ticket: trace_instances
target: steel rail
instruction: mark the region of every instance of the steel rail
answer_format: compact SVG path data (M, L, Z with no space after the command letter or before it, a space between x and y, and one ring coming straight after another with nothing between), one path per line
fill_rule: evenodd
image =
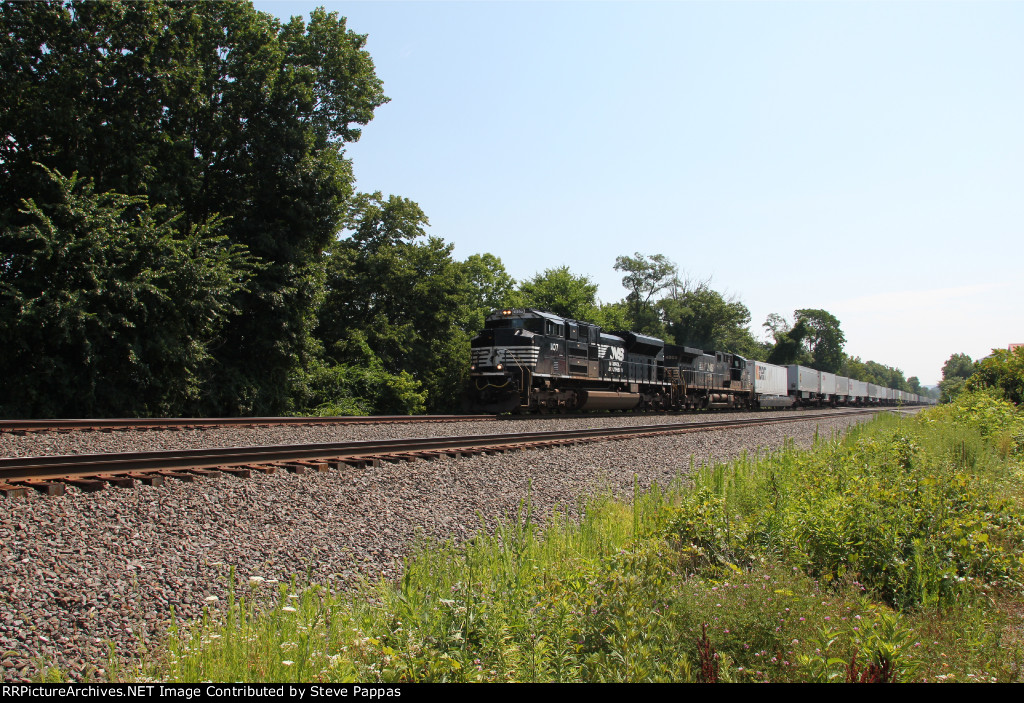
M482 421L495 419L494 415L383 415L379 416L341 416L319 417L304 416L278 417L183 418L116 418L92 419L0 420L0 432L18 432L104 430L120 430L202 428L226 426L336 425L341 424L379 424L468 421Z
M77 477L123 475L131 473L182 471L329 459L342 463L347 459L361 460L422 452L485 451L489 448L606 440L712 430L756 425L801 422L879 412L879 408L831 413L824 415L741 419L573 430L377 440L363 440L334 443L233 447L129 453L0 458L0 482L63 480Z

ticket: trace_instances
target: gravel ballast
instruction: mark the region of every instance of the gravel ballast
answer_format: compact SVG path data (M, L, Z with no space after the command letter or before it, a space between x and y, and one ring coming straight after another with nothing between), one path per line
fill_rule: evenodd
M629 495L636 479L641 488L670 481L694 463L722 461L759 448L775 449L791 437L798 446L809 446L816 432L827 436L870 417L817 418L771 427L751 427L455 459L389 464L362 469L298 475L283 472L240 479L225 475L203 479L191 484L170 481L162 487L140 486L85 494L70 488L65 496L0 500L0 678L20 681L36 675L40 666L57 666L74 680L92 676L107 663L109 643L128 660L156 647L174 612L181 621L200 616L209 596L225 600L230 566L244 582L250 575L285 581L293 577L344 586L362 576L395 576L410 545L419 537L464 539L480 528L480 514L491 521L513 512L528 495L537 513L576 503L579 496L606 490ZM494 422L451 425L400 425L329 428L263 428L201 431L199 441L183 432L132 432L4 436L0 450L7 456L333 441L348 439L496 432ZM556 419L538 424L509 423L509 432L552 429L574 423L655 424L655 418Z
M813 410L789 411L766 412L681 414L614 414L583 417L529 416L489 421L474 421L353 425L348 424L262 427L227 426L198 429L131 431L123 430L58 432L0 433L0 457L16 457L180 450L243 446L265 446L429 437L497 434L615 426L709 422L730 419L827 415L830 411Z

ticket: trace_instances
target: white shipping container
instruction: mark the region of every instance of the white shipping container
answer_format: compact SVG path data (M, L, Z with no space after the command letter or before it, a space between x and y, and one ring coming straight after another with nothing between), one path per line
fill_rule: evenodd
M850 379L846 377L838 376L836 378L836 395L841 396L846 396L850 395Z
M820 387L820 375L818 371L797 365L788 365L788 386L790 392L798 392L804 394L811 393L818 394Z
M820 393L828 396L832 396L836 395L837 378L835 374L827 372L820 372Z
M875 384L867 383L867 396L874 399L884 399L884 388L881 387Z
M867 382L851 379L850 380L850 391L849 396L857 398L863 398L868 397Z
M788 392L788 377L786 367L769 364L759 361L753 361L753 376L754 392L760 395L773 395L786 396Z

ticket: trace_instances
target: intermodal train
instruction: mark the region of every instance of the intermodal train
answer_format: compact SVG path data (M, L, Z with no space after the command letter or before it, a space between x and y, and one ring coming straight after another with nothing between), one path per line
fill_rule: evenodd
M932 400L918 395L796 365L779 366L748 359L732 353L669 344L660 339L628 331L605 332L600 326L534 309L502 309L487 316L484 330L471 340L469 406L480 411L503 413L568 412L598 410L649 411L809 406L931 404Z

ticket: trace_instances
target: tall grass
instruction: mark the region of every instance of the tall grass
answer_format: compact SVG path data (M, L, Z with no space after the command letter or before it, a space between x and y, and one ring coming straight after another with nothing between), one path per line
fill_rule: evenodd
M888 417L877 420L869 429L854 430L842 441L820 442L813 452L787 451L780 455L703 468L695 477L695 490L683 498L675 527L683 552L698 566L716 562L745 567L769 555L827 583L852 575L895 608L956 603L963 581L976 579L991 585L1017 586L1022 561L1018 546L1024 533L1019 506L1008 499L1014 463L968 423L948 424Z
M356 593L334 593L321 586L280 585L270 608L253 606L268 584L236 584L226 610L171 633L164 656L142 675L163 680L283 681L706 681L1013 680L1020 676L1021 644L1008 624L1021 613L1022 536L1021 466L1024 455L1024 420L1016 410L991 398L970 396L957 405L915 418L885 417L837 438L819 439L813 451L784 450L697 469L668 487L635 492L628 503L605 498L588 501L576 521L559 512L538 525L528 502L490 535L485 530L465 544L421 544L407 561L401 581L367 584Z

